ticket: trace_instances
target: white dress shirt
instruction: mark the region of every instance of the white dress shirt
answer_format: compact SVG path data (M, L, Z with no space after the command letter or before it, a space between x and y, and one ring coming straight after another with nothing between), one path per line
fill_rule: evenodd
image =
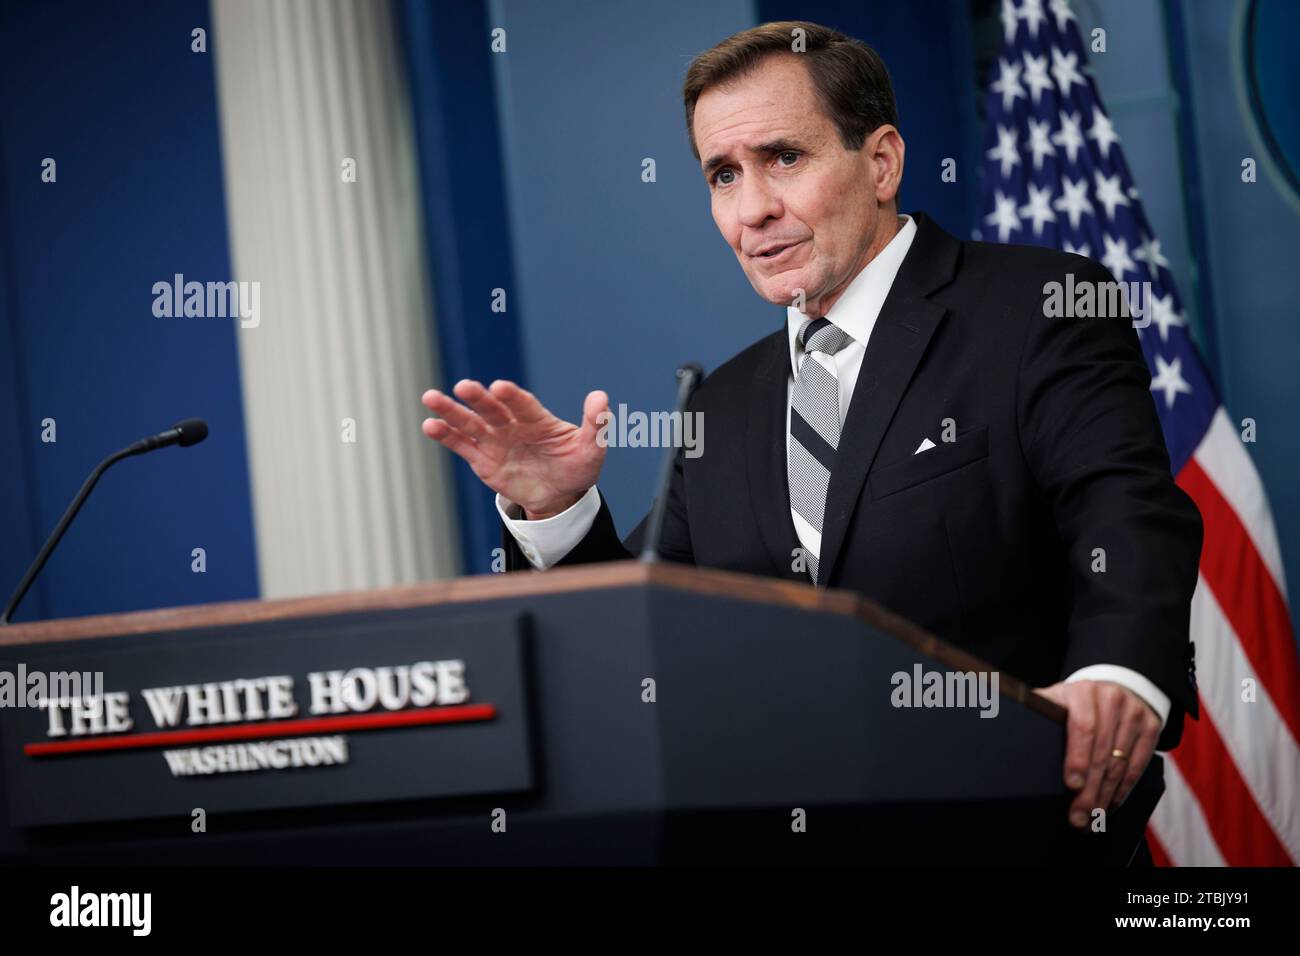
M846 416L870 336L888 293L918 230L912 218L900 215L903 225L893 239L856 275L825 316L853 339L833 356L812 352L809 359L819 361L838 379L841 426ZM577 503L558 515L537 521L522 520L519 506L497 495L496 502L500 516L526 558L538 571L551 567L576 546L589 531L600 508L599 492L593 485ZM1109 681L1128 688L1149 704L1165 724L1170 708L1170 699L1146 677L1126 667L1098 663L1071 673L1066 682L1085 680ZM808 316L793 307L787 307L787 325L791 366L787 383L786 428L788 467L790 397L803 348L796 336ZM821 534L791 507L790 513L800 545L808 552L820 556Z

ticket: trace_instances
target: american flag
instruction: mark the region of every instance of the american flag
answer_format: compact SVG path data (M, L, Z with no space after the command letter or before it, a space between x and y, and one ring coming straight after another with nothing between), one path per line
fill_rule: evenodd
M1078 26L1066 0L1002 0L1002 50L987 95L986 161L981 189L982 237L992 241L1049 246L1097 259L1122 283L1150 283L1148 301L1129 301L1152 380L1151 388L1178 485L1198 504L1206 532L1191 615L1191 636L1196 648L1200 720L1187 719L1182 742L1166 759L1166 789L1147 834L1157 862L1166 865L1295 865L1300 856L1300 674L1278 542L1265 492L1236 425L1226 412L1188 330L1167 259L1148 222L1116 136L1089 71Z

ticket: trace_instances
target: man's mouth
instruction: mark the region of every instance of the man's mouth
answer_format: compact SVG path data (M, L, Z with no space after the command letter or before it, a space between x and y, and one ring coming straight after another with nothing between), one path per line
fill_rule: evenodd
M794 242L777 244L757 253L752 257L765 261L773 261L780 258L786 254L791 250L801 245L804 240L800 240Z

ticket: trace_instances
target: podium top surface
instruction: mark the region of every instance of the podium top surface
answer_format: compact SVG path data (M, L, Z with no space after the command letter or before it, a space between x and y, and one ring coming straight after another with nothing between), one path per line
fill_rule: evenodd
M536 572L478 575L399 586L302 597L226 602L32 622L0 627L0 648L56 642L287 620L334 615L541 596L591 590L636 587L653 587L816 612L849 616L910 645L949 666L961 670L996 670L991 665L927 632L862 595L850 591L818 588L796 582L663 562L622 561ZM1002 692L1048 717L1064 722L1066 711L1007 674L1001 676Z
M397 586L298 597L225 602L28 622L0 628L0 646L93 638L383 610L555 594L585 590L643 586L654 586L810 610L856 614L868 600L847 591L832 591L788 581L676 564L623 561L555 569L542 573L529 571L469 576Z

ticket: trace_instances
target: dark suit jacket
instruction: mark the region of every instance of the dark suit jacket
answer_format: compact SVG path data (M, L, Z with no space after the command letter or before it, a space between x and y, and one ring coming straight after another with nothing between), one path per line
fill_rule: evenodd
M1106 663L1129 667L1153 681L1173 702L1160 747L1168 750L1181 738L1184 711L1197 712L1188 623L1203 531L1195 505L1174 483L1136 333L1123 318L1045 318L1043 285L1052 281L1114 281L1105 268L1088 259L1045 249L958 241L922 214L913 214L919 228L873 329L846 419L829 487L820 560L822 584L863 593L928 630L1037 687L1054 683L1087 664ZM786 472L787 330L783 325L717 369L697 390L689 410L703 413L707 438L700 458L676 457L660 554L668 560L808 582L808 574L794 569L798 541L790 515ZM560 564L627 558L638 551L642 527L622 543L604 503L590 533ZM504 534L510 569L530 567L509 535ZM956 441L942 442L942 420L954 419ZM1104 571L1094 570L1096 549L1104 549ZM913 454L926 436L938 447Z

